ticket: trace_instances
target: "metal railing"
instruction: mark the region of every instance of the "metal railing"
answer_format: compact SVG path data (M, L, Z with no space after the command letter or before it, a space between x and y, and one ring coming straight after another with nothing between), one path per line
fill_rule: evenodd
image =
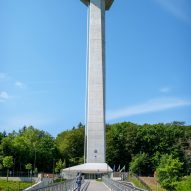
M86 191L87 190L90 183L90 181L86 182L86 183L82 189L81 191Z
M49 185L37 188L32 188L26 190L28 191L72 191L76 189L77 185L76 184L76 180L74 179L70 179L72 180L67 180L63 182L59 182L54 184L49 184Z
M115 181L107 177L103 177L103 180L106 185L113 191L147 191L142 189L129 185L130 184L126 184L116 181Z
M82 185L80 190L82 191L86 191L90 183L90 181L84 181L84 183ZM75 188L74 191L77 191L77 188Z

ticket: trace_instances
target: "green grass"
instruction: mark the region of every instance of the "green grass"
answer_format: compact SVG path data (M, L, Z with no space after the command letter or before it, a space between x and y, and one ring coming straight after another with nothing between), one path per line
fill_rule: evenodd
M133 183L136 187L141 188L147 190L148 190L141 182L141 181L134 176L133 175L129 175L129 181ZM155 191L167 191L165 189L161 188L161 187L158 183L157 185L153 183L150 182L150 184L148 184L148 188L149 186L150 190Z
M147 190L147 188L134 176L129 175L129 179L128 180L133 183L136 187Z
M17 191L22 190L26 188L31 186L31 183L29 182L11 181L8 181L8 182L5 180L0 180L0 191Z
M62 178L58 178L54 180L53 179L53 183L56 183L65 181L66 180Z
M158 191L167 191L164 189L160 187L162 186L158 185L149 185L149 186L153 191L157 190Z

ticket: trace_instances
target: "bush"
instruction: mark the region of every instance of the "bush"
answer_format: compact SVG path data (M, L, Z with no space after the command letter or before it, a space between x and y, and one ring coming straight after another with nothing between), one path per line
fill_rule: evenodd
M176 190L179 191L190 191L191 189L191 175L187 177L186 177L181 181L177 183Z
M160 163L156 170L157 178L159 182L162 187L168 190L174 190L181 176L180 170L181 171L183 163L182 163L177 159L173 159L172 155L168 155L166 154L161 157Z

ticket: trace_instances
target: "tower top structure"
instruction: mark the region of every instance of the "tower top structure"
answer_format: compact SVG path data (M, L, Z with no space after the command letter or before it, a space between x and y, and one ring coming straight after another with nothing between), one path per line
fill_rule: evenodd
M104 0L105 2L105 9L108 10L109 10L114 0ZM81 0L84 4L88 6L89 5L91 0Z

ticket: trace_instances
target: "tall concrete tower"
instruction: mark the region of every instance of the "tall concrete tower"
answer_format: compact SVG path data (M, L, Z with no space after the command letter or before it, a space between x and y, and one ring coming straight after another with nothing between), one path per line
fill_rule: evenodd
M90 178L94 178L101 175L110 174L112 173L112 169L105 163L105 10L109 10L114 0L81 0L84 4L88 6L89 13L88 18L89 23L88 24L88 62L87 90L86 111L86 126L85 135L86 139L85 144L85 163L83 164L67 168L62 170L63 176L71 178L71 173L76 174L74 173L80 172L86 174Z
M88 68L87 75L88 73L87 81L88 79L87 86L86 114L86 129L85 133L86 141L86 150L85 154L87 163L105 163L105 10L109 10L114 0L81 0L84 4L88 6L89 10L89 20L88 27L89 25L88 32L89 32L88 37Z

